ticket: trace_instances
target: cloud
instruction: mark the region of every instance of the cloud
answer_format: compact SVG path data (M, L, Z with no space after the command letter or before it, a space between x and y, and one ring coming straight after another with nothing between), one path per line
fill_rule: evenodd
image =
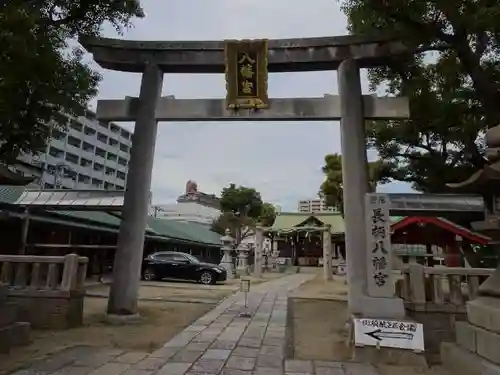
M164 203L172 201L183 192L187 179L198 181L200 190L210 193L217 193L230 182L254 187L261 192L264 199L280 205L286 210L296 210L297 200L315 196L323 179L321 168L325 154L340 152L339 123L313 122L270 123L254 122L220 123L200 122L196 123L159 123L152 186L154 203ZM346 20L335 0L314 0L314 7L308 2L284 0L182 0L142 0L147 17L135 22L135 27L127 31L122 38L138 40L208 40L258 38L288 38L339 35L346 34ZM269 93L271 97L310 97L337 93L336 72L270 74ZM163 95L174 95L178 98L220 98L225 96L224 75L165 75ZM141 75L101 70L103 77L99 97L107 99L138 95ZM408 187L390 184L382 188L387 191L393 187L399 191ZM111 28L105 28L104 35L111 37L118 37ZM367 92L367 81L363 79L363 89ZM133 128L133 124L125 124L129 129Z

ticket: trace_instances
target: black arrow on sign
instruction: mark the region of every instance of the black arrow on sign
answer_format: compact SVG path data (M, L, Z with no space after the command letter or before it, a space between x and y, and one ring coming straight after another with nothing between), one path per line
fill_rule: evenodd
M369 336L378 341L382 341L383 338L390 339L399 339L412 340L414 335L412 334L414 333L398 332L391 332L383 331L379 329L377 329L371 332L365 332L365 334Z

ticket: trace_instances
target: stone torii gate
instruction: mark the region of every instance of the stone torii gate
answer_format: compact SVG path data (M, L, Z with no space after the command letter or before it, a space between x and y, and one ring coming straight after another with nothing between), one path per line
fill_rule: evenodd
M158 121L313 121L340 120L346 230L345 228L349 291L349 307L351 312L362 314L366 297L366 251L365 228L359 224L365 222L365 195L368 191L368 178L364 123L366 119L398 119L410 116L406 98L379 98L362 95L359 69L384 65L391 56L411 53L402 42L394 39L356 36L268 40L268 73L338 70L339 95L314 98L270 99L269 108L261 110L227 110L224 99L176 99L172 97L160 98L164 73L225 73L225 41L200 41L178 42L132 41L102 38L84 38L80 41L102 68L126 72L143 73L139 97L120 100L98 100L97 118L106 121L135 121L135 129L114 268L114 278L108 306L108 314L131 315L136 314L141 262ZM385 307L387 318L395 314ZM382 301L381 306L390 306Z

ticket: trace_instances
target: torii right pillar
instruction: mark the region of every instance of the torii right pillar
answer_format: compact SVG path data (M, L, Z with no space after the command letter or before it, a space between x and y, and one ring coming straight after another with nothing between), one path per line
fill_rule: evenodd
M341 138L343 185L346 255L348 286L349 290L348 299L349 310L353 314L372 318L399 319L403 318L405 314L403 301L393 295L384 297L368 295L367 286L367 247L365 223L366 208L365 204L366 194L369 193L368 166L366 146L365 120L359 66L355 60L345 60L338 67L338 81L341 111Z

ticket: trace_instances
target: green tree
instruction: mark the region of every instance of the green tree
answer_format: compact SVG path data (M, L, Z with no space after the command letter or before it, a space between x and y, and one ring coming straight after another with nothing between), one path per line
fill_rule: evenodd
M325 156L325 164L322 169L325 175L325 179L320 188L320 195L324 197L328 206L336 207L343 215L343 190L342 167L342 155L335 153L337 154L329 154ZM368 162L369 184L370 191L375 191L377 184L389 182L388 173L389 172L386 164L380 161Z
M84 51L73 40L81 35L100 35L102 24L109 21L119 32L129 26L132 18L144 16L138 0L113 1L101 0L80 1L64 0L11 0L0 4L0 44L2 48L2 57L0 63L0 163L10 163L21 153L34 153L44 149L51 133L52 125L64 131L61 113L74 117L84 114L89 100L96 95L100 76L83 62Z
M274 206L270 203L264 202L262 206L261 214L258 219L259 224L267 227L272 226L275 220L276 216L276 210Z
M260 195L255 189L247 187L231 184L222 190L220 203L222 213L218 219L212 224L212 230L223 235L226 229L230 229L232 235L235 239L237 245L243 240L253 234L253 229L262 213L264 204Z
M345 0L342 5L352 33L394 35L418 53L411 56L402 56L389 60L388 66L369 70L369 78L372 90L383 89L387 94L407 96L410 100L411 119L402 121L372 122L368 124L369 144L378 150L381 159L390 167L390 174L394 179L412 183L415 189L426 192L447 192L446 183L462 181L485 165L483 134L485 129L500 123L500 70L499 59L500 25L498 21L500 13L500 3L486 0L459 0L452 2L445 0Z

